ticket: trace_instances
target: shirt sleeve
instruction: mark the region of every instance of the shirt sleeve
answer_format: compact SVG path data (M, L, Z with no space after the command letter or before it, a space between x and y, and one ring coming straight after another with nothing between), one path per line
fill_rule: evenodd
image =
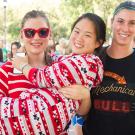
M4 64L0 67L0 95L6 96L7 94L8 96L8 71L11 70L11 64L12 63L8 62Z
M57 62L61 60L63 57L64 59L64 55L58 54L57 55L54 51L54 53L51 53L51 57L53 62Z
M103 68L102 63L99 58L93 55L88 55L82 54L84 55L78 55L70 56L59 62L52 64L52 66L46 66L42 68L38 69L34 68L30 70L28 77L28 78L32 83L38 87L43 88L47 88L54 87L58 88L71 85L72 84L81 84L87 87L88 88L90 88L97 85L101 82L103 74Z

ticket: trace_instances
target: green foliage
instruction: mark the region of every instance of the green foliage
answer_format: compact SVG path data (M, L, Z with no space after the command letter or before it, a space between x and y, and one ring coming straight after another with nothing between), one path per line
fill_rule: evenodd
M8 37L8 41L14 41L18 40L18 36L20 31L19 25L20 27L20 22L19 18L17 18L13 11L14 10L9 9L7 15L7 19L8 17L7 22L7 31L8 35L7 39Z
M11 40L16 40L19 34L20 30L19 26L19 22L12 22L8 27L8 31L6 31L10 34Z
M65 32L67 33L64 35L68 35L68 37L70 33L70 29L74 21L83 13L90 11L92 12L93 11L93 7L89 6L92 1L93 0L84 0L86 1L82 0L62 0L60 8L61 13L61 17L60 21L62 26L64 26L64 28L66 28ZM61 36L62 38L62 35Z
M46 10L47 15L50 21L53 33L54 38L57 42L59 38L63 37L68 38L70 34L70 30L73 23L80 15L86 12L90 12L95 13L101 16L108 25L108 20L110 20L110 17L113 12L114 9L119 2L124 1L122 0L61 0L61 3L58 9L53 8L48 10ZM7 35L8 41L18 40L20 22L20 18L22 18L23 17L17 16L20 13L16 12L16 8L14 9L7 8ZM35 6L35 10L36 9L44 10L47 9L47 5L46 4L42 4L46 2L45 0L36 0L36 1L38 4L33 5L29 8L33 8L34 10L33 6ZM3 16L1 11L0 14L0 37L2 37L4 31L3 26L4 22L3 21ZM107 40L110 36L111 30L109 26L107 28ZM24 11L23 12L27 9L23 8ZM23 15L25 14L24 12Z
M111 35L110 33L111 33L110 27L108 25L108 19L110 19L110 17L113 12L113 11L118 3L122 2L124 0L112 0L114 1L110 0L62 0L61 6L60 9L61 7L62 16L64 16L64 19L63 26L66 26L67 27L67 31L64 32L67 32L67 36L69 33L69 31L73 22L76 20L77 17L86 12L91 12L97 14L102 17L107 25L107 38L108 40Z
M4 32L3 25L3 19L2 12L0 12L0 35L3 35L3 30Z

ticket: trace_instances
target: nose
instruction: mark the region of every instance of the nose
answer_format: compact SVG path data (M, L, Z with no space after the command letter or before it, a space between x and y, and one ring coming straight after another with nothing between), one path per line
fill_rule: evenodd
M79 34L76 39L79 43L80 42L83 40L83 35L81 34Z
M34 39L39 39L40 38L37 32L36 32L34 36Z
M121 29L125 32L128 32L130 27L129 24L125 23L123 26L123 29Z

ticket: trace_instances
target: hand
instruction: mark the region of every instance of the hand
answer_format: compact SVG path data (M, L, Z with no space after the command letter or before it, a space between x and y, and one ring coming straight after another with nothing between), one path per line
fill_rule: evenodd
M76 100L83 100L91 98L90 97L90 91L85 87L81 85L72 85L70 86L61 88L60 90L59 88L59 92L63 94L66 98L68 98Z
M81 104L78 111L76 112L80 115L86 115L88 113L91 106L91 102L90 93L89 89L81 85L72 85L68 87L66 87L59 89L59 92L63 94L65 97L76 100L81 100Z
M23 66L24 65L28 64L28 57L26 56L22 57L18 56L14 56L16 57L12 58L12 61L11 61L14 67L19 70L21 71Z

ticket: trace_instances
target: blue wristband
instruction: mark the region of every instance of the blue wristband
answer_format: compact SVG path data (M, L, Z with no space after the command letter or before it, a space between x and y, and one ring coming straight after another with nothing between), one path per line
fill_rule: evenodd
M83 126L85 119L82 117L78 115L75 115L72 119L71 121L73 125L73 126L77 124L80 124L78 125Z

